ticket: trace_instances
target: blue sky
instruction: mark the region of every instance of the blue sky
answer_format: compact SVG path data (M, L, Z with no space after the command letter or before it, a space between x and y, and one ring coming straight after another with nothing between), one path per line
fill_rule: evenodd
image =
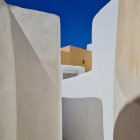
M86 45L91 43L92 36L92 21L95 16L110 0L6 0L7 3L18 6L30 9L34 9L37 10L51 13L56 14L60 16L61 24L61 47L63 47L69 45L87 49L85 48L88 46Z

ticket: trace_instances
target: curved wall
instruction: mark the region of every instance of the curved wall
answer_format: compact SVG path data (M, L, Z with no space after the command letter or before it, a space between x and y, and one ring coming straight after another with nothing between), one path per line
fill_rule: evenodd
M113 0L107 4L96 16L93 22L93 44L89 45L89 49L93 51L93 71L86 73L74 78L65 80L62 81L62 95L63 97L72 98L96 97L102 100L103 106L103 114L104 136L104 140L112 140L113 138L113 91L114 91L113 87L114 77L115 55L116 38L117 26L118 5L118 1L117 0Z
M96 98L63 98L62 101L63 127L63 140L86 140L84 139L90 140L94 140L92 139L99 140L103 140L103 109L101 100L100 100Z
M114 129L114 140L139 140L140 136L140 132L139 134L140 128L140 98L137 99L133 101L134 102L129 103L123 107L123 108L119 114L116 121Z
M60 40L60 32L59 17L49 14L32 10L29 10L17 7L10 6L0 0L0 67L1 65L0 72L0 140L5 140L62 140L61 133L61 108L60 85L60 78L59 74L60 64L59 58Z
M138 0L120 0L119 3L119 10L118 31L117 41L116 58L115 80L115 95L114 102L115 100L114 113L114 121L115 125L114 132L114 140L128 140L133 139L137 140L140 139L139 131L140 129L139 119L140 113L139 101L140 93L140 38L139 40L140 32L140 1Z

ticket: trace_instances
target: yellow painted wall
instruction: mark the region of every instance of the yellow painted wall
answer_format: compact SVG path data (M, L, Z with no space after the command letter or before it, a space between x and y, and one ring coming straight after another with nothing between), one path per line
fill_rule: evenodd
M70 65L70 53L68 52L61 51L61 64Z
M75 47L71 46L68 46L61 49L61 64L68 65L81 66L85 67L86 72L91 71L92 69L92 52L88 50Z

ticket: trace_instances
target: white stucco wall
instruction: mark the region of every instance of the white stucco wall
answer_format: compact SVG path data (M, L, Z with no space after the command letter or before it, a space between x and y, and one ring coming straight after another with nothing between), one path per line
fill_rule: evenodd
M63 98L62 101L63 127L63 140L103 140L103 116L103 111L102 102L101 100L94 97L93 98L89 97L91 98Z
M96 16L93 21L93 41L92 45L89 45L90 51L92 48L93 52L93 71L86 73L74 78L65 80L62 81L62 95L63 97L74 98L95 97L97 97L101 99L103 104L103 109L104 131L104 140L112 140L113 138L113 94L114 86L113 85L114 79L115 55L116 37L117 27L118 5L118 0L113 0L107 4Z
M33 10L29 10L17 7L7 5L4 1L0 0L0 140L62 140L61 127L62 126L61 119L61 107L60 84L60 74L59 76L60 66L59 56L60 48L60 22L59 18L55 15L50 14Z
M114 101L114 140L139 140L140 138L140 84L140 41L139 37L140 35L140 1L138 0L120 0L119 7L118 25L117 40L116 55L115 76L115 87L114 94L115 92Z

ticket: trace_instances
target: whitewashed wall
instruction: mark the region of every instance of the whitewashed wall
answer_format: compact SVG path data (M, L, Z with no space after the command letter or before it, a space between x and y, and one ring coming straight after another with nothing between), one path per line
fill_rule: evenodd
M89 49L94 51L93 52L93 71L84 74L74 78L65 80L62 81L62 95L63 97L74 98L95 97L100 98L102 101L103 105L103 109L104 131L104 140L112 140L113 138L113 102L114 78L115 56L116 37L117 27L118 5L118 0L113 0L107 4L96 16L93 21L93 41L92 45L89 45Z
M139 140L140 138L140 1L138 0L120 0L119 5L118 28L117 41L116 56L115 77L115 88L114 109L114 122L115 126L114 131L114 140Z
M93 97L94 98L89 97L91 98L63 98L62 101L63 127L63 140L103 140L104 135L103 134L103 109L101 100Z
M33 10L29 10L17 7L7 5L4 1L0 0L0 140L62 140L61 133L62 132L61 125L61 107L60 84L60 77L59 73L60 65L59 57L60 53L60 24L59 17L51 14L46 13Z

